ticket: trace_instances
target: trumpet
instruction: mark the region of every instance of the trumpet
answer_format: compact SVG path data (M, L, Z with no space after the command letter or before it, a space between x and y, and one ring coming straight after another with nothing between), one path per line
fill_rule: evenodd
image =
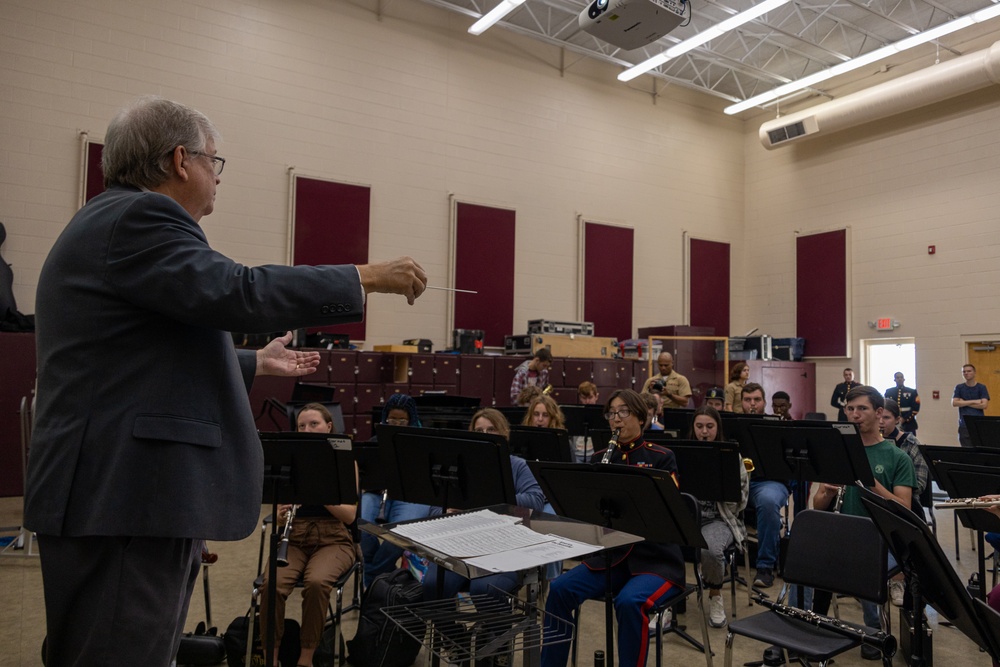
M755 470L755 465L752 459L746 457L742 459L742 461L746 472L750 473Z
M542 395L546 395L547 396L551 394L554 389L553 385L549 384L547 384L542 390Z
M297 507L296 505L292 505L287 513L281 539L276 554L276 563L278 567L284 567L288 566L289 562L287 557L289 544L289 538Z
M618 448L618 441L621 429L615 429L609 442L601 461L602 464L609 464L613 455Z

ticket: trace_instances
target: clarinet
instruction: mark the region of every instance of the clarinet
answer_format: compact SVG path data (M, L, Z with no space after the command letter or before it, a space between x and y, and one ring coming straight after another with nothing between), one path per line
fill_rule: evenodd
M618 440L621 429L619 428L614 431L601 461L602 464L607 464L611 463L611 459L618 447Z
M289 539L292 525L296 514L297 506L293 504L286 515L286 521L283 530L281 539L276 554L276 563L278 567L286 567L289 563L287 556L288 555Z
M783 605L772 601L762 596L754 595L754 601L784 616L802 621L822 629L826 630L852 638L858 639L861 643L879 649L885 657L891 658L895 655L897 648L897 641L895 637L883 631L869 632L846 623L839 619L818 614L814 612Z

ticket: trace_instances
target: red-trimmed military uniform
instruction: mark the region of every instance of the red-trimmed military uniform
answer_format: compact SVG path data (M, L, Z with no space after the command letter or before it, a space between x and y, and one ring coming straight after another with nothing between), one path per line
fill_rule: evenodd
M679 545L644 542L612 550L612 586L618 625L618 659L620 667L643 667L646 662L649 639L649 610L658 604L683 592L685 584L685 565ZM606 555L602 553L587 559L580 565L552 581L545 612L559 618L570 619L574 610L584 601L604 597ZM677 480L677 469L674 454L665 447L643 441L640 437L637 441L619 444L620 451L614 454L611 463L654 468L667 471ZM566 667L570 642L544 646L542 653L542 667ZM591 463L599 463L605 454L603 450L594 453Z

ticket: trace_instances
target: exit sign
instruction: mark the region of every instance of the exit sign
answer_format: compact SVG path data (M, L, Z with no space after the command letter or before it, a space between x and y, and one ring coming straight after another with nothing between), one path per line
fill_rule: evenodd
M875 328L879 331L892 331L899 324L895 322L890 318L880 318L876 320L876 326Z

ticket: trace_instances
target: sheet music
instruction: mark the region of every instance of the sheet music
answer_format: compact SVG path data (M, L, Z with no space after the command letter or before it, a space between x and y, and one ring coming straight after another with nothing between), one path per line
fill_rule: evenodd
M551 541L551 537L537 533L522 525L518 518L498 514L489 510L479 511L446 516L395 527L392 532L451 557L466 558L499 553Z
M508 551L467 559L466 562L481 569L494 572L520 571L564 560L599 551L601 547L553 535L547 535L547 541L520 549L516 551Z

